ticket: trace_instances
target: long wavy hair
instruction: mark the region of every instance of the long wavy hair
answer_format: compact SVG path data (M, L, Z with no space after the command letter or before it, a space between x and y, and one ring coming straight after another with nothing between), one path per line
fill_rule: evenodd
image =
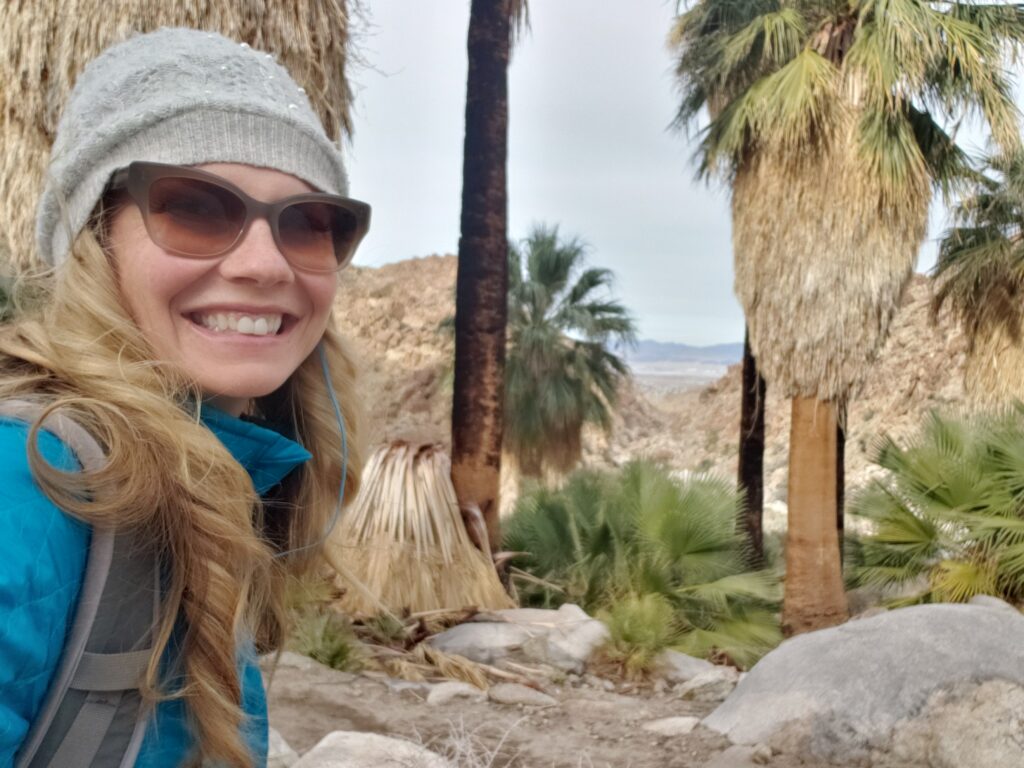
M303 575L316 563L324 533L335 512L343 468L340 430L315 350L278 391L251 402L250 413L289 433L314 456L289 475L269 499L260 500L246 471L197 417L202 395L186 373L159 359L121 301L115 266L92 226L77 237L69 260L43 281L43 299L34 291L36 309L20 311L16 321L0 329L0 398L31 399L69 414L92 434L106 452L107 464L99 471L66 473L47 463L36 444L39 423L32 426L27 448L31 471L42 490L60 509L92 525L144 530L146 539L154 542L167 575L162 620L154 631L155 649L141 689L148 703L179 696L185 700L198 746L192 758L247 768L253 760L240 731L243 719L236 652L251 636L260 650L279 648L287 632L286 585L290 578ZM345 502L357 492L362 461L354 365L332 323L322 341L347 432L348 453ZM161 679L161 662L173 632L183 680L170 686Z

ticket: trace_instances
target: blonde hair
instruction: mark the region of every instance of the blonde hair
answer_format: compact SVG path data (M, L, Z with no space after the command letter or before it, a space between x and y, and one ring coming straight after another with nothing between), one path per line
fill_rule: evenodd
M196 764L206 759L241 768L253 764L240 730L244 718L236 656L239 640L251 633L261 651L279 647L286 633L285 589L288 578L306 573L316 561L324 533L336 510L342 470L341 436L317 353L311 354L277 392L253 401L252 413L288 430L314 457L292 473L265 504L257 497L248 474L194 413L201 394L183 372L159 360L122 303L114 267L91 227L77 237L69 260L50 278L45 302L0 331L0 398L29 398L69 413L97 439L107 452L107 466L96 472L67 473L50 466L36 446L38 423L31 428L27 451L32 472L43 491L62 510L92 525L145 529L169 575L162 620L155 632L155 652L142 688L149 703L175 696L185 699L198 745ZM344 501L355 498L363 459L354 389L355 367L332 325L322 341L349 440ZM180 657L184 683L171 692L163 689L160 678L161 658L180 615L185 627Z

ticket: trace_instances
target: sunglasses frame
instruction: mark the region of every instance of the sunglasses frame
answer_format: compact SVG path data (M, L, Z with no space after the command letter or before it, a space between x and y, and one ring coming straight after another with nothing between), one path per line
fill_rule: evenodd
M254 219L265 219L270 226L276 247L294 269L314 273L338 272L350 263L359 244L369 229L371 206L365 202L333 194L315 192L290 196L270 203L255 199L221 176L194 167L141 161L136 161L113 173L107 191L124 190L140 211L147 231L154 243L169 252L179 256L195 259L210 259L226 255L242 241ZM155 181L168 178L191 179L211 184L235 195L244 204L245 218L235 238L230 245L213 253L194 254L169 247L155 238L149 220L149 189ZM316 269L292 263L283 245L279 230L280 214L289 207L304 202L324 203L342 208L355 218L356 227L348 253L338 260L337 266L329 269Z

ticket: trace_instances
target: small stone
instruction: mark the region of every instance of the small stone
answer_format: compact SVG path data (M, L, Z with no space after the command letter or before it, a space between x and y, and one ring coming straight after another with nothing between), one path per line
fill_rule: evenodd
M738 682L739 674L733 667L716 667L700 674L677 688L680 697L687 700L702 702L712 702L723 701L732 691Z
M288 106L289 109L298 109L298 107L296 104L292 103L288 104Z
M467 683L456 681L446 681L433 686L427 697L427 705L438 706L446 704L456 699L468 699L474 701L482 701L487 699L487 693Z
M696 726L700 722L699 718L683 716L658 719L647 723L641 726L643 730L665 736L677 736L689 734Z
M766 765L771 761L773 754L772 748L765 744L758 744L754 746L751 758L754 763L761 765Z
M608 692L615 692L615 684L610 680L602 680L601 685L604 690Z
M248 45L250 44L242 42L244 43L240 43L240 47L244 49L247 49L251 47Z
M523 685L512 683L501 683L491 687L488 692L488 697L491 701L499 704L529 706L539 706L543 707L557 705L559 701L548 695Z
M668 690L668 685L664 679L660 678L654 682L653 687L653 692L658 695L664 694Z

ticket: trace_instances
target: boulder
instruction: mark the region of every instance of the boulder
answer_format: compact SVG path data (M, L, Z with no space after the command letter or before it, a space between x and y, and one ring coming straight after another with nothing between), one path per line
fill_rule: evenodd
M671 683L684 683L704 672L714 669L715 665L708 661L679 652L671 649L667 649L657 656L653 671L655 675Z
M454 768L446 759L414 743L372 733L341 731L336 731L329 734L294 764L293 768Z
M591 654L608 640L609 632L603 623L589 616L577 606L565 603L557 610L535 609L509 609L480 614L471 621L452 628L431 638L427 642L445 652L459 655L480 663L493 664L510 656L518 660L548 665L563 672L581 674Z
M990 681L979 685L963 684L933 695L920 715L910 720L899 723L895 730L891 752L896 763L905 765L922 762L930 768L959 768L974 765L990 768L1019 768L1024 765L1024 687L1004 681Z
M1024 631L1024 615L1003 605L933 604L906 608L789 639L755 665L726 700L703 721L705 726L726 735L736 744L768 743L782 751L806 751L820 758L865 762L873 751L888 750L896 723L919 716L932 695L965 683L1001 680L1024 686L1024 666L1020 646ZM986 739L998 738L990 732Z

